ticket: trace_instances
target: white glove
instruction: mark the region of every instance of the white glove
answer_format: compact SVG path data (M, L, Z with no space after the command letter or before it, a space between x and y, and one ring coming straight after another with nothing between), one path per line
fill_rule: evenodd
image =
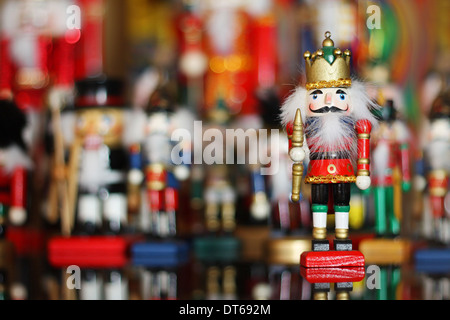
M254 200L252 204L251 205L250 211L253 218L257 220L261 220L265 219L269 216L270 210L270 203L266 200L259 199L255 201Z
M176 165L174 169L174 174L177 179L181 181L184 181L189 178L190 174L190 171L188 166L184 165Z
M371 184L371 180L370 176L357 176L356 180L356 184L359 189L361 190L365 190L369 188Z
M297 162L302 162L304 159L306 155L306 154L303 148L298 147L294 147L289 151L289 155L292 161Z
M138 169L131 169L128 174L128 182L134 185L138 185L141 184L144 178L144 175L142 171Z

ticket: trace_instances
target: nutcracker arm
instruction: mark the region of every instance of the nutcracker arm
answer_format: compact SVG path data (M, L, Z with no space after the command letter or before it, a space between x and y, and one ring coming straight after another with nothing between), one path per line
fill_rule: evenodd
M130 170L128 174L128 182L132 185L140 185L144 179L144 176L142 170L142 163L141 148L140 144L136 143L132 145L131 145L129 149L129 156Z
M402 187L403 191L409 191L411 187L411 178L410 157L410 150L409 143L407 142L402 142L400 145L401 172L402 174Z
M370 135L372 127L370 121L364 119L357 121L356 125L357 139L358 157L357 162L357 173L356 184L359 189L364 190L369 188L371 183L370 174Z
M13 73L12 67L12 63L9 52L9 41L6 39L2 39L0 42L0 64L1 68L0 77L0 98L5 99L5 98L10 99L12 98L12 71Z
M22 167L17 167L13 172L11 182L11 208L9 214L9 218L12 224L17 225L21 225L25 222L27 217L26 210L27 188L27 172L26 168Z

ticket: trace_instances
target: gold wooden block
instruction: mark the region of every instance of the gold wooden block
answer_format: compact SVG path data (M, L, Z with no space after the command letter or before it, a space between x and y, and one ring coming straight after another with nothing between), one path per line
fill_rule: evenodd
M401 239L366 239L361 241L359 245L359 249L365 257L366 264L377 264L381 265L392 264L400 264L404 263L408 261L410 257L411 245L409 241Z
M301 254L305 251L311 250L311 238L293 238L285 237L287 238L270 239L267 244L267 262L270 264L293 265L298 265Z
M265 226L238 226L235 231L235 235L241 242L241 253L244 260L249 261L261 261L265 259L265 249L266 243L269 238L270 231L269 227Z

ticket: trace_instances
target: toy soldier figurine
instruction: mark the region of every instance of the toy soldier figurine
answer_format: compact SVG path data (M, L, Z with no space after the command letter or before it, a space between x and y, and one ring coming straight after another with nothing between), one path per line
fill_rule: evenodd
M352 244L348 236L350 192L351 183L356 183L357 187L364 190L371 185L369 143L371 129L377 123L370 108L375 107L366 94L364 85L350 78L350 51L336 48L329 32L326 32L322 48L312 54L307 51L304 55L306 63L306 88L298 87L282 106L282 120L287 129L290 140L289 155L294 162L292 200L299 201L300 178L303 168L301 162L309 152L309 163L305 182L311 185L313 224L313 251L329 251L329 243L326 237L327 213L335 212L335 238L334 245L336 250L352 250ZM303 144L303 134L304 130L306 144Z

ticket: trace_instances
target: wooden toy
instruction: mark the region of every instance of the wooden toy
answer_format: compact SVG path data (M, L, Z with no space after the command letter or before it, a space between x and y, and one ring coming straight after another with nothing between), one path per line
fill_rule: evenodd
M371 111L376 105L368 98L365 86L362 82L350 77L350 66L351 52L335 47L330 33L326 32L322 48L311 54L308 50L304 55L306 63L306 85L297 87L282 105L282 123L286 128L290 139L289 154L293 162L292 201L299 201L300 189L304 157L309 156L309 162L305 182L311 184L313 231L312 252L304 253L300 262L308 265L309 261L321 261L320 266L325 267L328 262L336 267L340 264L360 266L364 264L364 256L353 248L349 233L350 185L355 182L359 189L367 189L370 185L370 132L377 122ZM335 235L334 246L335 252L331 252L329 242L326 238L327 226L327 213L335 213Z
M300 270L302 277L312 284L312 300L328 300L328 294L331 290L330 284L333 283L334 287L336 300L350 300L350 292L352 291L354 282L358 282L363 280L365 276L365 271L364 266L358 267L335 267L313 268L301 267Z

